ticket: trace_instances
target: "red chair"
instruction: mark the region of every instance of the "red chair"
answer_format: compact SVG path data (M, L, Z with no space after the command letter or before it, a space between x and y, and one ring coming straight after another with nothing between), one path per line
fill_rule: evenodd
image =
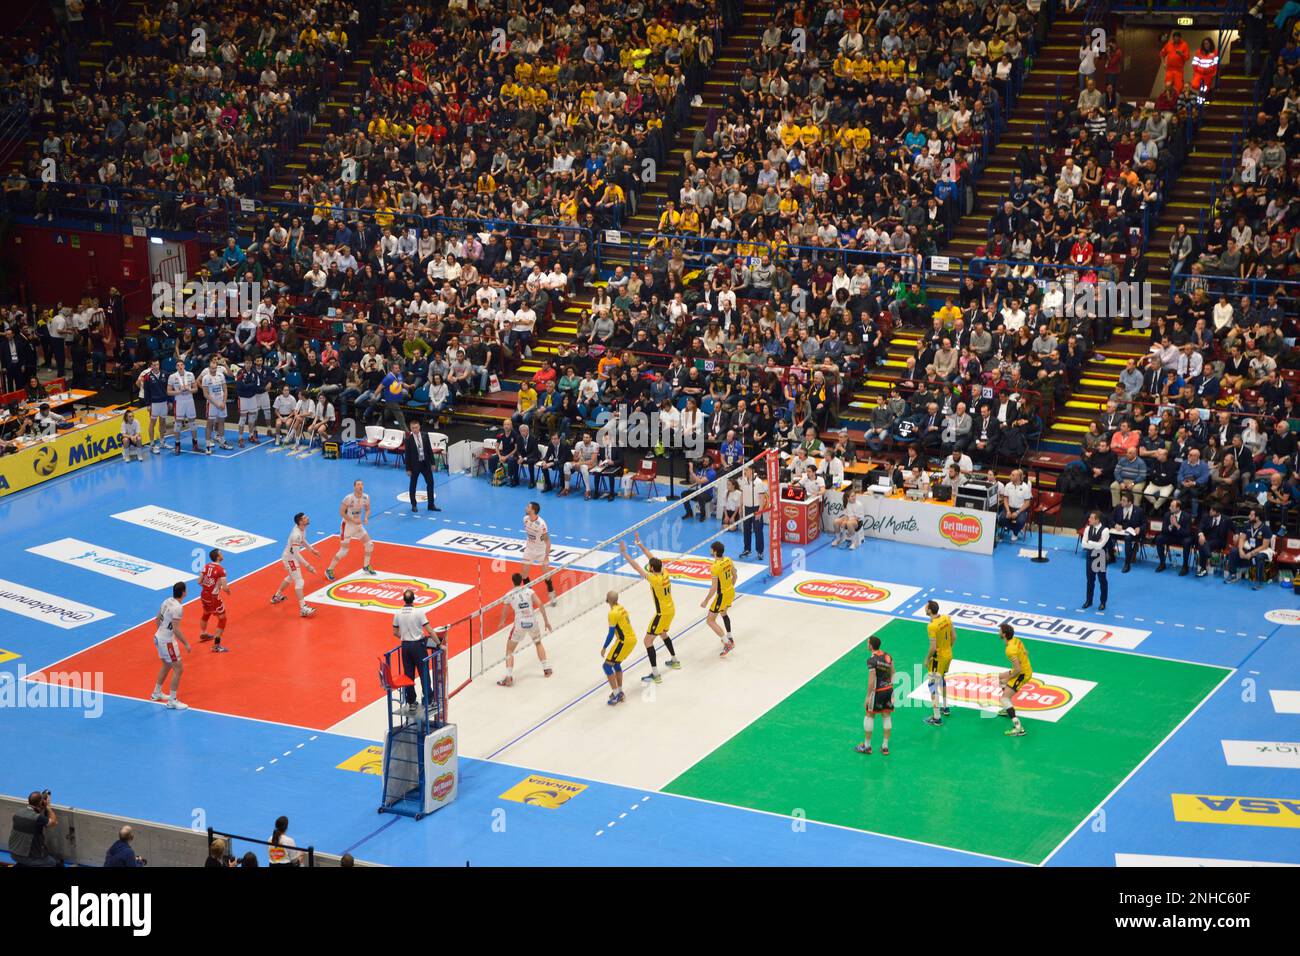
M648 484L652 489L655 487L659 472L659 463L657 458L643 458L640 467L631 477L632 489L634 493L639 493L638 484Z

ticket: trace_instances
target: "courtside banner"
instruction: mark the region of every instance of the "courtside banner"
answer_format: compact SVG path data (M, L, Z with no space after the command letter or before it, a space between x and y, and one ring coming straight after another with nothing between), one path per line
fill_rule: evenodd
M172 568L144 559L69 537L27 549L29 552L151 590L170 589L176 582L194 580L197 576L192 572Z
M0 497L34 486L95 463L120 457L122 416L114 415L105 420L64 432L14 453L0 458ZM146 409L135 409L128 413L135 415L143 434L147 432L149 417Z
M941 613L949 615L957 626L997 631L1002 623L1009 623L1020 636L1051 637L1129 649L1135 649L1150 635L1150 631L1119 626L1103 621L1081 621L1054 615L1004 607L986 606L936 598ZM928 618L923 608L913 612L916 618Z
M1229 740L1225 739L1221 741L1226 763L1233 766L1246 766L1300 770L1300 742Z
M1177 867L1181 868L1194 867L1226 868L1253 867L1294 867L1300 864L1259 861L1181 856L1115 853L1115 866L1120 867Z
M1061 720L1072 708L1096 686L1096 682L1066 677L1035 673L1013 697L1012 704L1018 717L1054 722ZM946 677L948 698L950 706L983 710L994 714L1001 708L999 675L1009 669L1009 661L1003 660L996 665L953 659ZM929 685L923 682L908 695L909 699L929 703L931 699Z
M673 553L654 551L655 556L661 559L664 569L673 583L677 583L710 587L712 580L712 557L695 554ZM758 574L767 570L766 566L750 562L733 561L736 573L735 587L738 587ZM614 570L621 574L633 575L637 573L630 564L624 563ZM645 563L643 555L636 554L629 550L644 569Z
M304 598L308 603L375 612L391 616L404 605L403 594L408 588L415 592L414 608L427 612L471 590L471 585L455 582L449 582L407 574L377 570L374 576L360 571L326 584Z
M143 506L113 514L114 518L230 553L241 553L274 543L273 539L226 526L206 519L154 505Z
M523 553L526 542L524 538L506 537L480 532L465 532L448 529L441 529L421 539L417 543L426 546L509 560L524 563ZM574 566L590 570L601 568L620 555L610 551L595 551L587 554L588 549L574 546L561 546L552 541L550 553L550 565L555 566L574 561Z
M112 617L113 613L0 578L0 609L14 613L64 629L71 629Z
M951 504L881 496L872 494L866 496L865 534L870 537L991 556L993 550L996 515L992 512L979 511L955 507Z
M864 610L893 611L921 592L920 588L904 585L846 577L829 573L798 571L784 576L764 592L769 595L796 598L820 603Z

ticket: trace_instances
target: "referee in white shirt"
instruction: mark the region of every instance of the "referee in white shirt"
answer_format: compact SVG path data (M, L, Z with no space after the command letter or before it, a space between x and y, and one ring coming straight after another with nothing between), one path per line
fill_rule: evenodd
M766 482L758 477L753 464L745 466L740 479L737 483L741 496L741 504L743 516L743 550L738 557L745 558L752 554L751 545L756 544L758 558L762 559L764 552L764 533L761 514L768 504L768 487Z
M403 673L413 678L418 672L420 679L425 708L430 707L432 694L429 666L429 644L435 640L424 613L414 607L415 592L408 588L403 595L404 606L396 612L393 622L393 634L399 638ZM415 690L413 685L404 689L405 708L413 713L417 711Z

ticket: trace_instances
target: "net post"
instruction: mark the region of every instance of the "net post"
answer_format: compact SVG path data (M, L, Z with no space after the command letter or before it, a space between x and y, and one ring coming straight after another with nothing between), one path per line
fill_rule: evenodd
M775 449L771 449L765 453L768 491L769 543L769 572L772 577L779 577L783 572L781 545L782 540L780 518L779 452ZM756 532L762 534L761 526ZM761 519L761 511L756 517Z

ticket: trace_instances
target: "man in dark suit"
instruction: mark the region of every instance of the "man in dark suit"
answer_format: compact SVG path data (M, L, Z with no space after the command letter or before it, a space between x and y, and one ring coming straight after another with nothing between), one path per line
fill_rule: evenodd
M428 434L423 432L420 422L417 418L412 418L404 444L405 469L409 477L409 500L412 513L418 510L416 497L418 479L423 476L427 495L427 507L430 512L442 510L436 505L432 464L434 450Z
M597 459L597 466L591 472L594 477L594 493L596 497L601 497L602 481L609 480L609 490L606 496L607 500L615 500L618 482L624 471L622 451L615 442L614 430L606 427L601 431Z
M1192 522L1189 514L1183 510L1181 503L1177 498L1173 498L1170 503L1168 512L1163 523L1162 531L1155 538L1159 563L1156 569L1157 573L1165 570L1167 552L1170 547L1180 547L1183 553L1182 564L1179 576L1185 576L1188 572L1189 561L1192 548L1193 536Z
M1221 507L1215 503L1211 503L1206 514L1202 516L1200 527L1196 536L1196 542L1198 557L1198 569L1196 573L1197 577L1205 577L1209 572L1209 563L1212 555L1223 552L1227 546L1232 534L1231 522L1222 514Z
M562 490L565 486L565 466L573 461L573 450L571 445L561 437L558 428L552 432L550 443L546 445L538 462L538 467L542 473L544 484L543 492L548 492L558 485Z
M35 353L24 338L19 335L15 325L5 330L3 339L0 339L0 366L3 370L4 391L16 391L24 388L27 380L26 370L35 365Z
M1146 528L1146 518L1142 508L1134 503L1134 497L1132 491L1126 489L1120 493L1120 504L1113 510L1111 518L1112 537L1121 536L1124 542L1125 558L1122 573L1129 573Z
M972 459L978 464L989 464L993 461L998 442L1000 428L997 420L992 414L992 405L986 404L981 406L979 416L975 421L971 433L971 442L968 451Z
M514 483L518 483L518 476L524 473L528 486L535 485L537 464L541 458L541 451L538 441L527 424L519 426L518 432L517 455L517 468Z

